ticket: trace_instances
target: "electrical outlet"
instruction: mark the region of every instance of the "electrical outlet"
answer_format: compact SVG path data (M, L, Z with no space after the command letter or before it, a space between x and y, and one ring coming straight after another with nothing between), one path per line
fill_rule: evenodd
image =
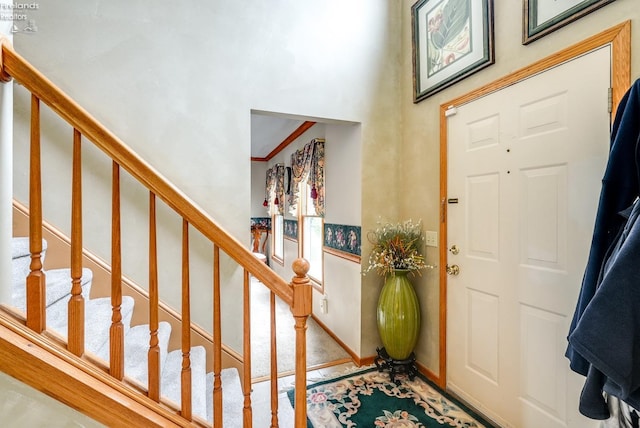
M321 311L323 314L327 314L328 312L328 301L326 297L325 297L321 300L320 305Z
M425 231L425 244L428 246L437 247L438 245L438 233L435 231Z

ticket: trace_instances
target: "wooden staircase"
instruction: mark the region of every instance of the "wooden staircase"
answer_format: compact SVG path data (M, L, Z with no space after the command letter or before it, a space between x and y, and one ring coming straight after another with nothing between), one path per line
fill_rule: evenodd
M271 427L278 427L277 366L275 343L275 296L290 305L295 322L296 350L295 403L306 403L306 322L311 312L311 288L307 273L310 265L301 258L293 263L294 278L288 283L255 257L245 246L216 223L213 219L13 50L6 40L0 39L0 80L6 83L17 82L31 93L31 111L28 238L30 263L25 285L26 318L5 305L0 312L0 370L40 390L109 426L208 426L207 422L193 416L192 401L192 331L202 329L191 322L189 240L191 234L198 233L211 243L213 302L213 330L208 356L213 375L213 427L223 427L222 345L221 338L221 270L220 265L221 251L243 270L243 313L240 320L230 321L243 324L243 346L241 361L243 427L252 427L250 315L249 293L250 276L255 277L270 290L271 298L271 331ZM68 328L65 340L47 330L47 277L43 267L42 170L40 110L44 105L73 127L70 259L70 280L67 307ZM86 317L91 317L83 291L82 174L81 144L87 140L112 160L112 188L110 286L111 320L108 343L109 363L104 367L87 353ZM149 196L149 232L148 261L149 265L148 374L147 383L140 388L125 377L125 334L123 286L121 243L120 174L122 169L146 188ZM163 402L161 392L161 348L159 344L161 306L158 289L157 228L156 203L158 199L172 209L182 220L182 271L180 321L180 408L176 409ZM295 406L295 427L306 427L306 405Z

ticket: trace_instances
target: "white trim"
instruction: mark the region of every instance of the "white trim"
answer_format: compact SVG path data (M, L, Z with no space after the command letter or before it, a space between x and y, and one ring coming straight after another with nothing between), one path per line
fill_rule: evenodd
M0 84L0 303L11 303L11 280L12 264L11 256L12 222L13 172L13 83ZM10 33L8 33L7 39L12 40ZM5 37L1 32L0 37Z

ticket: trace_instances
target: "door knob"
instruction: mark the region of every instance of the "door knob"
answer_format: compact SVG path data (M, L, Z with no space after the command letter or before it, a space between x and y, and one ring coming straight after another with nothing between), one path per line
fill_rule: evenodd
M453 265L446 265L446 271L448 275L450 275L454 276L459 274L460 270L459 266L455 264Z

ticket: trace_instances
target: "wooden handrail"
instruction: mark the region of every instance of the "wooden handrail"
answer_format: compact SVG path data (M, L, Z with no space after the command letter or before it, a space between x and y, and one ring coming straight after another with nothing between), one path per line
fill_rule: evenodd
M124 143L23 58L7 43L1 43L3 71L12 77L76 129L142 184L181 216L240 265L245 266L253 275L274 292L290 307L293 303L293 295L290 285L266 265L258 260L244 245L225 230L203 210L174 186L150 165L136 154Z

